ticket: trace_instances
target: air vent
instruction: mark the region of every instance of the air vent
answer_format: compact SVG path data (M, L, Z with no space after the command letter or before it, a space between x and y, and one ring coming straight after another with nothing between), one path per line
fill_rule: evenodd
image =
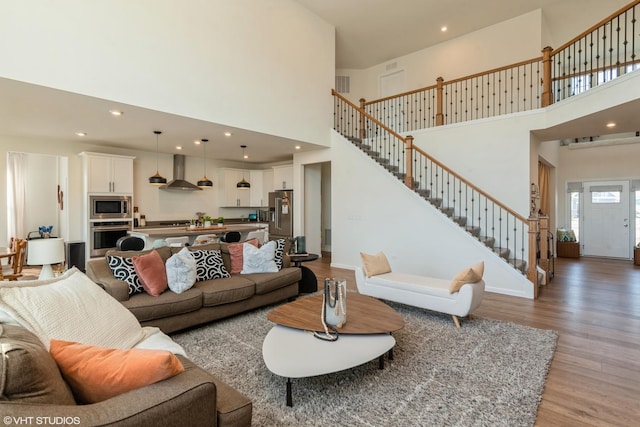
M388 71L393 70L397 68L397 62L393 62L386 65L386 71Z
M336 76L335 79L335 87L337 92L340 93L350 93L350 76Z

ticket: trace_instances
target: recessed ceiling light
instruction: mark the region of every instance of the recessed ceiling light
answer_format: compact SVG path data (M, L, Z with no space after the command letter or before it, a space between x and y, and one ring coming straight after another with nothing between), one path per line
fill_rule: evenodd
M440 30L442 31L440 32L446 32L448 28L446 27L448 26L442 26Z
M615 127L616 125L616 123L612 122L610 122L606 124L606 127L611 128Z
M229 137L232 135L231 132L224 132L224 136Z
M300 145L296 145L295 148L297 150L301 148L301 146Z
M118 110L109 110L109 113L114 116L120 116L124 114L122 111Z
M177 151L178 150L182 150L183 147L181 146L176 146Z
M76 134L75 135L79 136L80 137L88 136L86 132L78 131L74 133Z
M201 144L201 141L199 140L194 140L194 144L199 145Z

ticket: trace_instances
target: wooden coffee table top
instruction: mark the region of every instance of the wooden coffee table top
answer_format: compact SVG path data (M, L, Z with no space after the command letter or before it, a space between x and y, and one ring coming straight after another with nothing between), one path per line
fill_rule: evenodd
M400 315L390 307L377 299L352 292L347 292L346 304L347 308L347 323L337 331L342 334L378 334L394 332L404 327L404 321ZM299 299L276 308L267 314L268 320L280 325L298 329L314 331L324 331L321 319L323 294L317 294L312 296Z

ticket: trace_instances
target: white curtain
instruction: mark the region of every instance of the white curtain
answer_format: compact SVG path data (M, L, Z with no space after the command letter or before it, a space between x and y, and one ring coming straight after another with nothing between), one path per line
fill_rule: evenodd
M26 238L25 223L25 175L28 155L24 153L8 152L7 163L7 216L8 220L7 229L7 233L8 237L15 237Z

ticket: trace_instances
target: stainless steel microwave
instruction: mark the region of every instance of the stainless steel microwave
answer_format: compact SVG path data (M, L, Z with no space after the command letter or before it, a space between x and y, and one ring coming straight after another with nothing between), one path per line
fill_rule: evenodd
M90 219L94 220L115 219L132 219L132 201L130 196L90 196Z

